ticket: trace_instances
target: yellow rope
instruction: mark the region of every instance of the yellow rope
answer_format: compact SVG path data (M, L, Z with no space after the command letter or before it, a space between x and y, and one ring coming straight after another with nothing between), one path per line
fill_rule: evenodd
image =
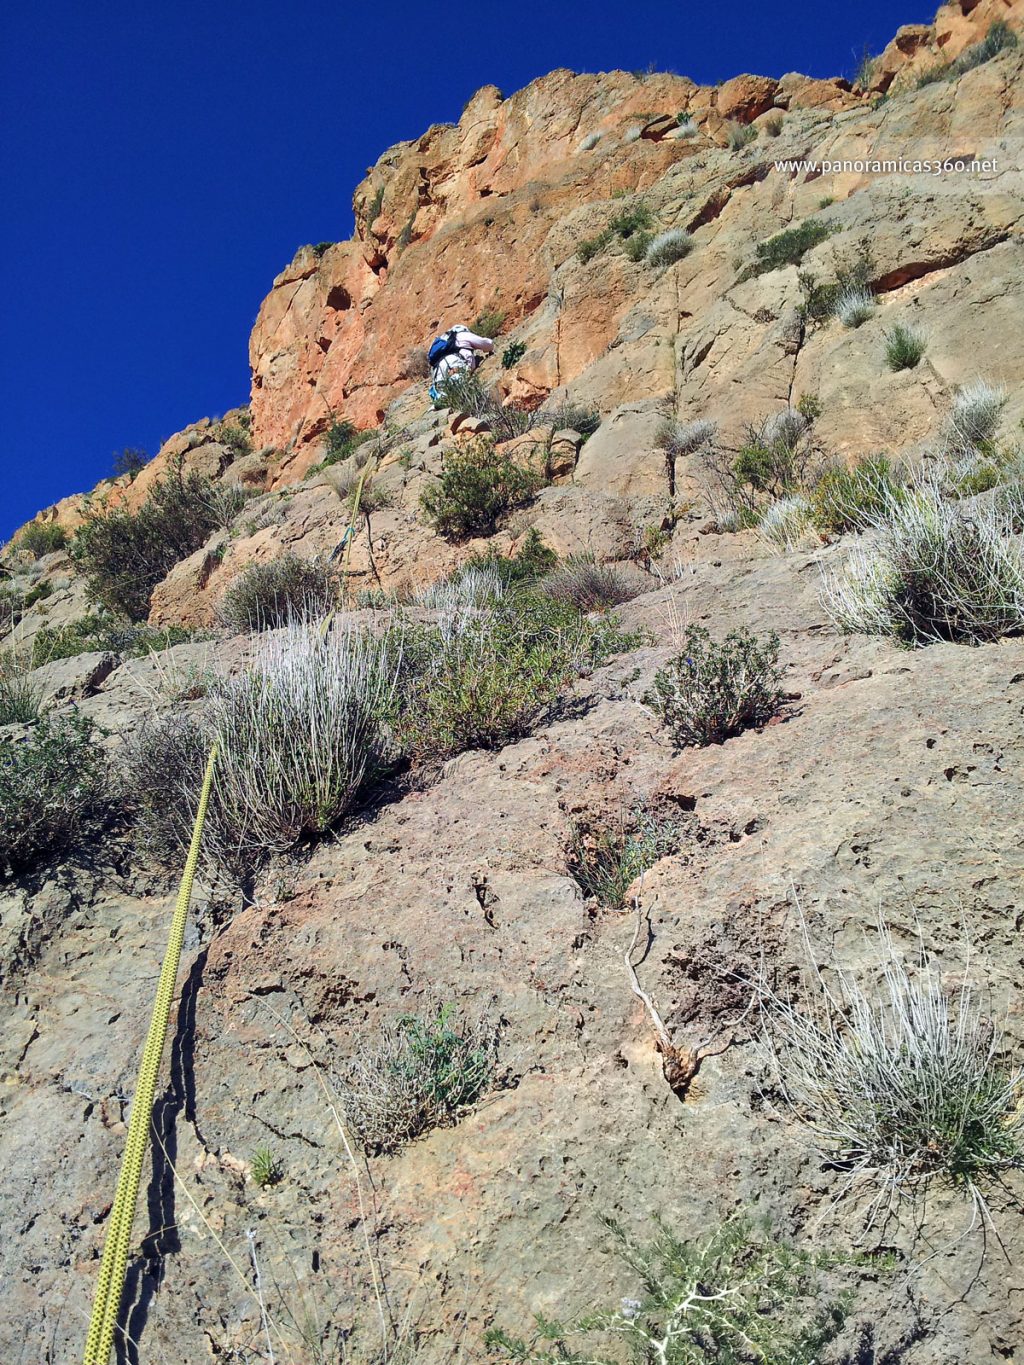
M111 1211L82 1365L108 1365L122 1297L137 1197L151 1120L156 1087L175 988L188 912L217 753L215 743L208 759L189 848L159 980L148 1036L145 1044L132 1105L127 1138L118 1184Z

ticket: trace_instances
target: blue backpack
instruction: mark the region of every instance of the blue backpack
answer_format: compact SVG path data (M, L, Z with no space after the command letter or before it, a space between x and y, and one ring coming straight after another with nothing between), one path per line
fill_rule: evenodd
M437 366L444 357L455 352L458 348L457 334L454 329L445 334L435 337L428 350L427 358L432 369L436 369Z

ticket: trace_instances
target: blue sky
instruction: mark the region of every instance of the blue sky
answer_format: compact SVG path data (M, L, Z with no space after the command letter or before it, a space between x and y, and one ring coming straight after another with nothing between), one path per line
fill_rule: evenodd
M811 1L633 6L616 0L428 4L266 3L262 0L131 4L40 0L6 8L0 50L0 178L7 206L0 216L0 253L5 269L0 347L2 369L0 537L67 493L88 489L109 472L113 453L130 444L154 452L161 440L202 415L217 415L248 398L247 340L261 300L298 245L350 235L352 190L382 150L438 121L454 121L476 87L493 82L508 94L557 66L583 71L658 67L710 83L742 72L850 74L865 47L878 52L901 23L931 19L931 12L889 0L830 7Z

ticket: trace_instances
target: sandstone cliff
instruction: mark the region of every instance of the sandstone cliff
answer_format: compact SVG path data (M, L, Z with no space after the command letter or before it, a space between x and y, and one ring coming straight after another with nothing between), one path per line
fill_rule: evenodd
M759 1208L787 1234L895 1257L898 1271L865 1286L839 1361L962 1362L1017 1360L1024 1331L1020 1171L989 1199L1001 1250L970 1235L956 1190L866 1227L843 1200L840 1180L774 1107L751 1027L703 1066L683 1103L666 1085L650 1024L624 969L632 919L584 899L565 858L572 824L614 820L640 803L678 828L677 846L645 878L652 939L641 974L676 1036L693 1047L734 1023L764 958L783 981L803 959L801 915L826 951L868 971L879 913L911 949L918 933L950 960L966 927L1013 1048L1022 1047L1020 921L1024 644L1018 636L973 649L945 642L920 650L835 629L819 598L821 578L849 546L810 535L781 555L753 531L726 532L689 457L668 468L658 432L665 419L711 418L727 437L802 398L814 400L816 440L846 460L878 452L931 458L958 385L979 377L1006 389L999 430L1009 441L1024 416L1024 47L921 85L1000 22L1024 31L1022 0L961 0L897 34L860 83L744 75L711 89L674 76L554 72L507 99L484 86L459 119L386 151L355 192L356 237L321 252L305 247L274 282L251 335L252 407L180 432L135 480L111 480L92 496L136 508L174 462L252 494L240 515L174 568L152 593L152 624L210 627L212 635L139 660L103 650L35 669L47 706L96 720L112 753L154 713L191 705L209 672L243 668L254 643L217 628L216 604L245 566L295 550L307 558L346 547L351 505L318 463L333 420L379 429L378 505L353 528L349 587L365 602L426 587L477 550L515 551L533 528L555 552L646 565L645 591L619 611L645 642L580 679L560 716L514 746L458 755L431 782L393 793L299 857L277 861L247 899L204 886L194 920L131 1268L124 1359L267 1360L244 1234L255 1230L268 1294L300 1363L374 1356L377 1273L408 1353L433 1361L480 1357L483 1329L612 1304L632 1290L603 1243L603 1215L641 1235L658 1216L689 1237L740 1208ZM82 1337L170 906L171 886L116 827L104 843L0 884L3 1161L0 1341L9 1360L75 1360ZM466 441L451 413L430 408L416 355L436 327L488 311L503 315L498 349L521 342L522 359L493 376L513 404L593 406L603 419L594 434L538 432L553 482L491 538L449 542L424 524L419 497ZM380 1027L429 994L505 1020L507 1081L481 1107L392 1154L349 1163L321 1079ZM778 631L789 701L784 722L710 748L677 750L642 698L690 623ZM16 650L90 609L84 583L62 550L26 568L14 546L3 568L33 590L3 646ZM657 270L614 246L582 261L578 247L638 203L658 230L687 229L694 249ZM876 312L856 330L807 315L807 285L864 261ZM776 162L987 159L990 170L937 175L779 169ZM754 273L760 243L810 219L829 229L798 263ZM883 364L884 332L904 322L928 338L920 365L895 372ZM253 1182L253 1153L269 1143L283 1164L278 1183ZM74 531L88 508L74 496L39 517Z

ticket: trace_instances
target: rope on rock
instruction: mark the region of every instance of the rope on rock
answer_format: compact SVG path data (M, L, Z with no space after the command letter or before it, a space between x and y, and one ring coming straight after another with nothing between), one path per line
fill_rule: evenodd
M150 1026L143 1052L130 1117L128 1134L118 1183L110 1215L82 1365L108 1365L124 1287L131 1236L146 1147L151 1124L156 1087L174 995L188 913L217 754L216 743L209 754L189 848L160 975Z

